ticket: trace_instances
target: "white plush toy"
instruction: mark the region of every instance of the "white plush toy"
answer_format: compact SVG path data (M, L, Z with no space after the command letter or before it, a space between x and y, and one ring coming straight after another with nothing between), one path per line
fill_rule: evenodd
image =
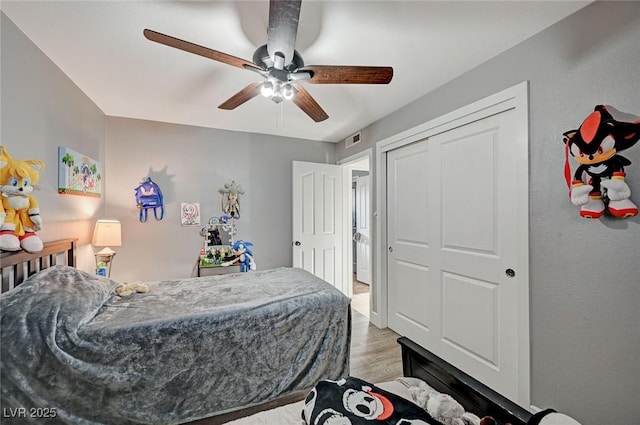
M564 414L559 413L552 409L547 409L537 413L533 415L527 423L527 425L581 425L576 420Z
M464 408L454 398L447 394L440 393L422 381L418 387L409 388L410 393L415 403L422 407L435 419L445 425L480 425L480 418L474 414L469 412L465 412Z

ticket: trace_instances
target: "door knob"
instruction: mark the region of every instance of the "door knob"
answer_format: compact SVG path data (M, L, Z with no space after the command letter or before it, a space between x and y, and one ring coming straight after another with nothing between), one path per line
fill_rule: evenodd
M390 253L393 252L393 247L389 246L388 249L388 250Z
M509 268L505 270L505 275L506 273L507 277L511 278L515 277L516 274L514 270L510 268Z
M294 242L295 246L300 246L301 244L301 242L300 241L296 241Z

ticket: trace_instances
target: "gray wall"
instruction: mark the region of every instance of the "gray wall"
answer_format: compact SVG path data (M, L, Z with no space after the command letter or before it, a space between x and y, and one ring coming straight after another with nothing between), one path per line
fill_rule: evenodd
M45 162L45 168L41 173L38 185L40 189L35 195L39 202L43 221L43 230L38 233L44 241L49 241L69 237L79 238L78 266L86 270L93 270L94 258L89 244L96 218L100 216L104 207L104 197L99 199L57 194L57 174L58 146L66 146L104 163L105 129L105 117L102 111L79 90L77 86L28 39L5 15L1 13L1 117L0 144L4 145L11 156L21 159L39 159Z
M238 239L254 242L253 252L258 268L263 269L292 265L292 160L328 163L334 163L333 144L329 143L219 130L155 122L109 117L107 121L107 149L106 160L109 179L107 206L109 216L121 220L123 228L123 246L119 248L112 276L124 281L190 277L203 241L199 233L200 227L182 227L180 223L180 203L185 202L200 202L202 221L221 214L221 196L217 190L234 179L246 191L241 197L241 217L238 221ZM161 186L165 199L165 217L161 222L151 218L145 223L140 223L132 189L148 175Z
M578 127L597 103L609 104L624 112L640 115L640 2L597 2L363 130L363 144L345 151L343 144L336 145L336 157L340 159L372 146L378 141L526 80L530 81L530 254L532 403L540 407L552 407L573 415L585 425L607 423L618 425L638 424L640 413L638 398L640 391L640 257L640 218L621 220L606 218L591 221L579 217L578 208L570 204L563 176L563 132ZM640 144L622 153L634 163L627 170L627 180L632 189L632 198L640 205Z

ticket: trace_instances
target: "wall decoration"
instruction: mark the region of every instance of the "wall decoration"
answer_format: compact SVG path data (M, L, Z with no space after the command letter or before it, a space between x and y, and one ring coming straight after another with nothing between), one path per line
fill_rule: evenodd
M58 176L58 193L94 197L101 197L102 168L100 162L97 161L66 147L59 147Z
M200 203L181 203L181 224L184 226L193 226L200 225Z
M217 191L222 195L222 209L223 213L228 214L232 218L236 219L240 218L240 202L239 198L241 194L244 194L244 192L240 185L238 185L233 181L224 185L225 186Z
M640 138L640 120L630 122L615 119L612 114L622 115L612 107L597 105L594 110L583 122L577 130L571 130L564 133L565 153L565 167L564 171L566 182L570 189L569 197L573 204L580 207L580 216L593 219L600 218L606 210L610 215L620 218L632 217L638 215L638 207L630 199L631 191L625 180L624 167L630 165L631 161L617 153L633 146ZM569 155L579 164L572 178L569 162Z
M159 186L149 177L144 181L142 182L134 189L137 206L139 210L139 220L142 222L146 222L148 218L148 210L152 209L155 217L158 221L163 219L164 213L163 194Z

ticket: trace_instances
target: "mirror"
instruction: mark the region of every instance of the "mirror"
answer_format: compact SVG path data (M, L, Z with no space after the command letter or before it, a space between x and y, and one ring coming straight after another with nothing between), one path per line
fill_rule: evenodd
M217 267L230 265L235 258L233 253L232 246L234 242L234 236L237 232L235 220L226 216L219 217L212 217L207 226L201 229L201 234L204 238L204 245L200 257L200 267Z
M230 231L230 228L223 228L225 227L229 227L219 224L218 225L212 226L212 228L207 231L207 239L206 243L207 247L220 246L229 246L233 244L233 237Z

